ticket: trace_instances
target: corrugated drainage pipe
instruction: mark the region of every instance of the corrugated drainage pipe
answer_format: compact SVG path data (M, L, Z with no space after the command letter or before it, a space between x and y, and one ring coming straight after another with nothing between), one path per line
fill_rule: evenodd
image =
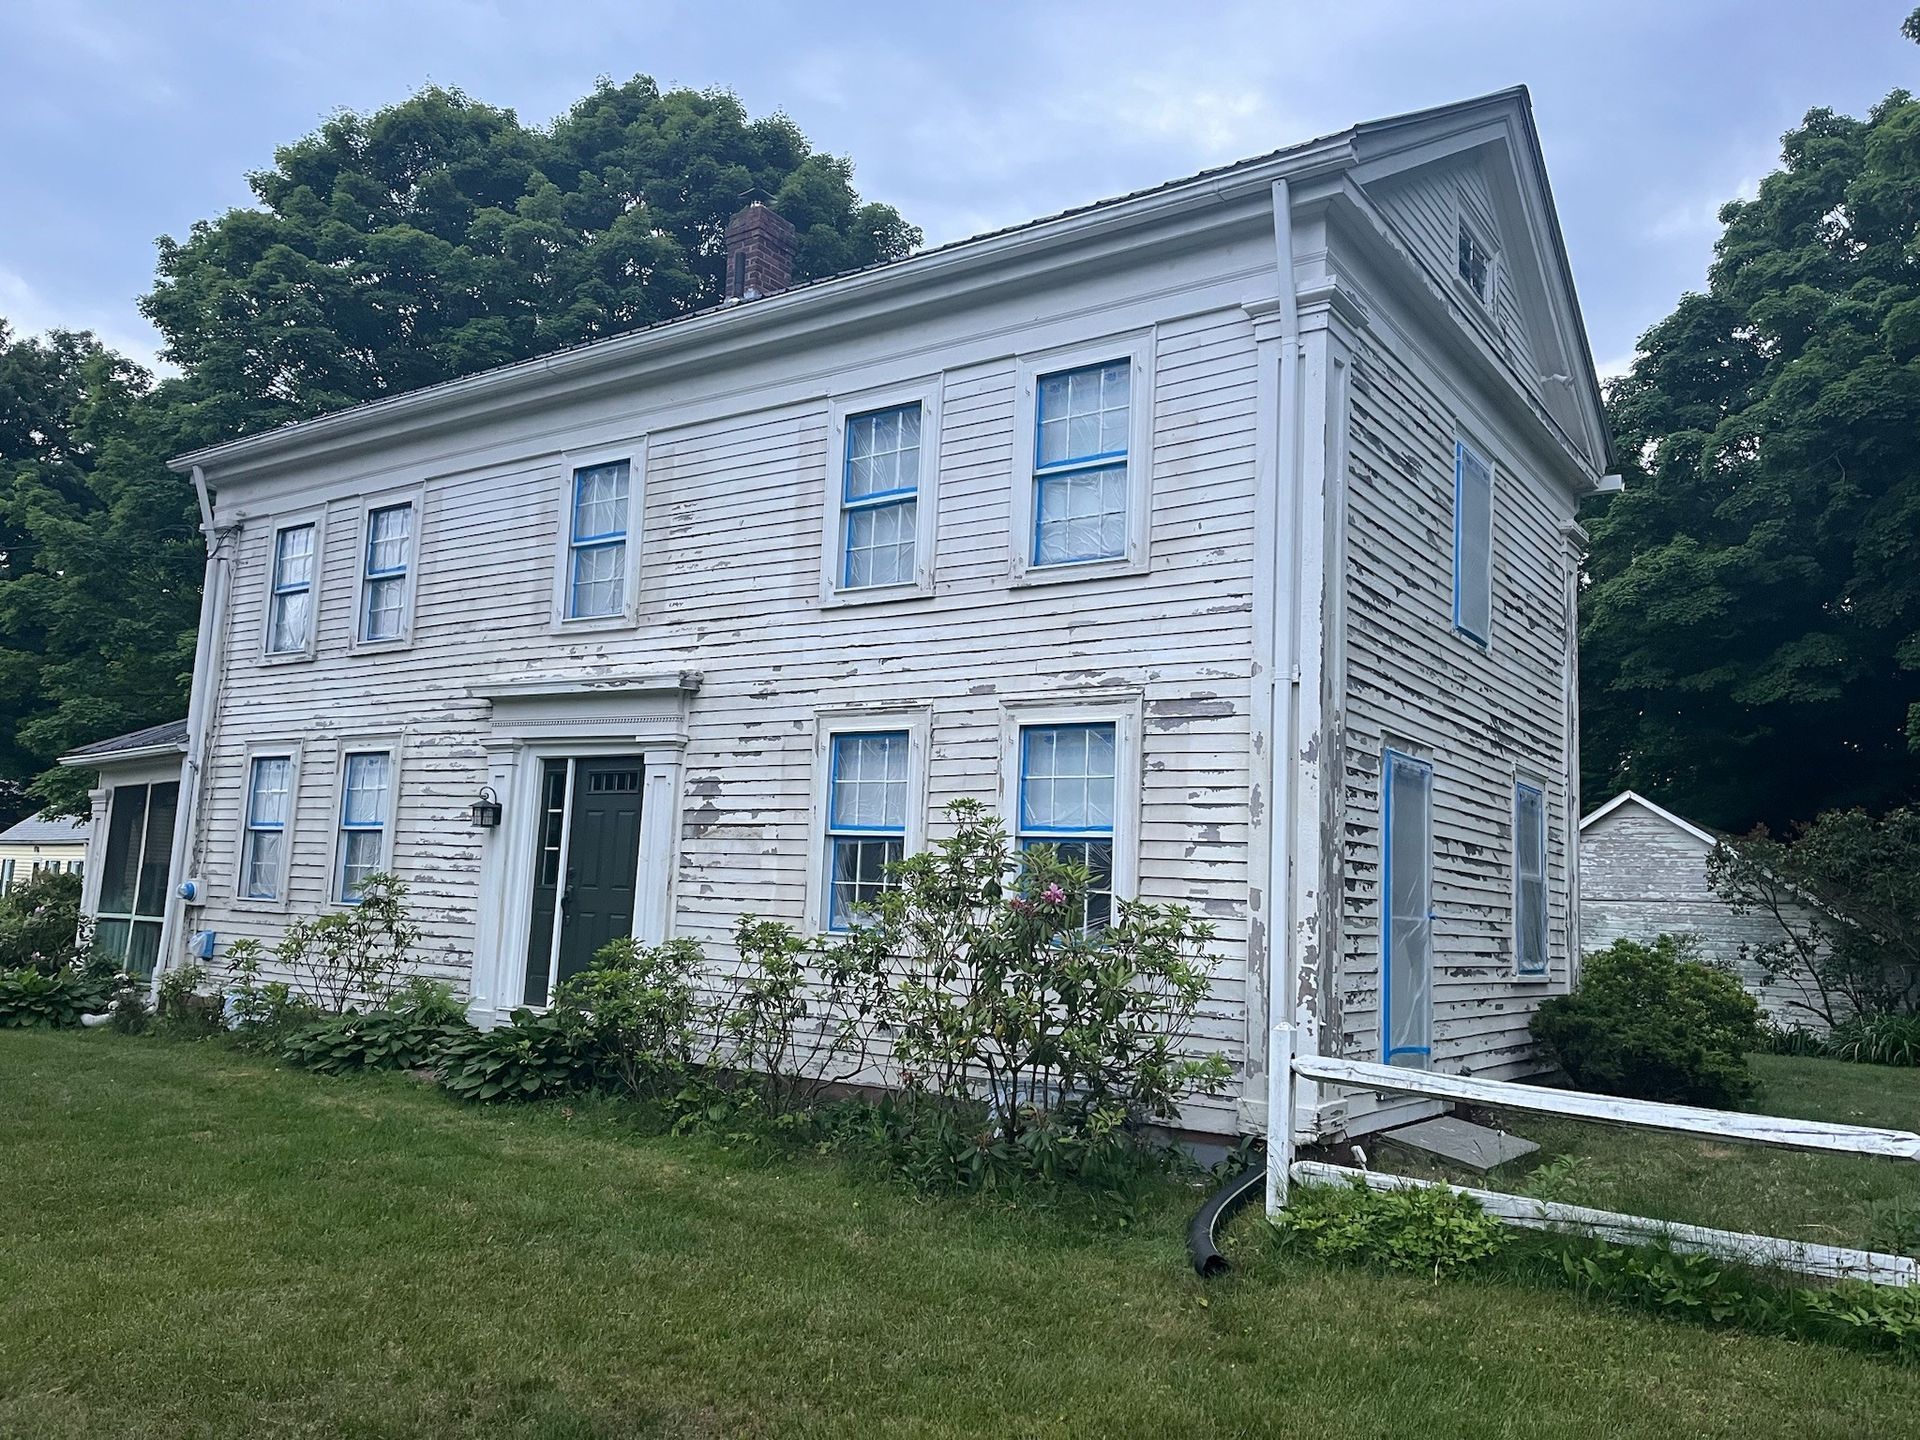
M1218 1188L1195 1215L1188 1232L1188 1250L1194 1268L1201 1277L1213 1277L1229 1270L1229 1263L1215 1243L1215 1233L1220 1223L1263 1188L1265 1176L1264 1164L1251 1167L1228 1180Z

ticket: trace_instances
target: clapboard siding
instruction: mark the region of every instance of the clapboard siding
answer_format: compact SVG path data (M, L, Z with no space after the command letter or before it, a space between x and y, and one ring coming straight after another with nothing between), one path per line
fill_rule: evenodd
M703 681L689 713L674 927L723 963L740 913L801 921L815 876L809 873L816 712L850 702L923 706L930 712L928 803L938 836L938 808L961 796L999 804L1002 700L1070 701L1077 691L1137 690L1143 709L1138 815L1138 893L1192 905L1218 926L1216 988L1202 1015L1202 1041L1238 1056L1244 1037L1255 384L1250 323L1238 307L1169 316L1154 336L1151 573L1017 588L1008 584L1010 488L1025 454L1014 438L1015 359L950 366L940 377L938 528L930 598L823 607L819 583L830 430L824 398L704 422L648 426L638 570L639 625L580 637L553 634L549 611L565 481L561 457L427 475L414 644L399 653L351 653L362 500L344 495L325 506L317 658L293 666L259 661L272 526L262 521L242 532L231 592L229 645L198 850L214 896L204 919L226 941L250 935L272 943L292 915L319 910L329 892L340 757L351 736L398 734L401 748L394 858L421 915L420 969L465 987L476 943L482 842L465 815L485 777L489 706L469 693L483 675L612 666L635 672L697 670ZM233 899L248 745L302 744L289 905L255 906ZM1233 1125L1232 1096L1195 1110L1192 1122L1219 1131Z
M1463 411L1460 400L1389 344L1392 331L1361 339L1353 356L1347 429L1345 624L1342 653L1345 729L1339 780L1342 966L1336 1026L1342 1053L1366 1059L1380 1056L1382 936L1380 785L1383 750L1390 744L1422 752L1433 764L1434 915L1433 1058L1438 1071L1512 1074L1532 1064L1526 1024L1539 996L1567 986L1568 730L1564 676L1571 628L1564 595L1562 526L1569 508L1538 480L1502 462L1495 484L1493 637L1488 651L1452 632L1453 455ZM1547 794L1551 973L1546 980L1516 978L1514 950L1512 812L1516 776L1540 784ZM1375 1107L1357 1096L1350 1122L1360 1128Z
M1582 946L1589 954L1623 938L1647 944L1663 934L1695 936L1705 957L1730 968L1773 1020L1782 1024L1824 1028L1824 1023L1799 984L1788 977L1770 977L1754 957L1761 949L1784 939L1784 931L1772 917L1756 913L1740 914L1714 893L1706 871L1711 845L1629 799L1623 805L1594 819L1580 831Z
M1458 227L1463 214L1474 222L1481 234L1490 237L1500 254L1495 265L1491 307L1468 303L1462 307L1512 361L1517 373L1537 392L1540 375L1509 262L1504 258L1507 250L1483 161L1470 158L1422 169L1378 187L1375 199L1412 249L1443 283L1466 299L1471 292L1458 281Z

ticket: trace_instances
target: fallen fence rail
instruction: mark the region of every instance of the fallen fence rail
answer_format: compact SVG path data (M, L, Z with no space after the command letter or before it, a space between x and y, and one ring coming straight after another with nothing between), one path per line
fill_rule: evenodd
M1577 1233L1631 1245L1661 1240L1678 1250L1710 1254L1755 1265L1826 1278L1852 1278L1899 1286L1920 1285L1920 1261L1907 1257L1679 1223L1295 1158L1298 1135L1293 1101L1296 1080L1442 1100L1465 1102L1776 1148L1920 1162L1920 1134L1883 1128L1842 1125L1707 1109L1400 1068L1339 1057L1295 1054L1293 1027L1281 1025L1273 1032L1275 1065L1269 1081L1268 1214L1284 1209L1289 1183L1358 1181L1376 1189L1444 1187L1471 1196L1489 1213L1512 1225Z

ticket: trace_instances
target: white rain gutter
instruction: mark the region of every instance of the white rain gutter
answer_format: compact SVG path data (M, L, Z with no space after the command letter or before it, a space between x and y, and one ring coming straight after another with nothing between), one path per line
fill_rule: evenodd
M1298 696L1300 677L1298 593L1301 469L1301 360L1289 181L1277 178L1272 185L1280 346L1276 426L1276 527L1269 592L1273 652L1268 681L1272 689L1272 728L1268 755L1269 837L1264 883L1267 913L1266 996L1269 1155L1292 1153L1270 1133L1275 1120L1288 1125L1293 1111L1290 1099L1294 997L1298 992L1292 856L1297 798L1295 764L1298 751ZM1268 1167L1268 1211L1273 1212L1275 1178Z
M187 722L186 750L168 872L170 888L163 930L163 947L155 968L155 983L176 955L184 955L184 901L179 887L186 878L197 818L218 667L214 656L224 627L229 561L224 540L217 532L204 469L196 464L191 470L207 552Z

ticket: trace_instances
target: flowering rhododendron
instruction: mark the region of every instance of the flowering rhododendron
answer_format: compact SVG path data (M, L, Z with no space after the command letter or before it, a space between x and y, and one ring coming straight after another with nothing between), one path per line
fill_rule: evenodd
M1058 883L1049 883L1042 892L1042 900L1051 905L1058 905L1064 903L1067 897L1064 889Z

